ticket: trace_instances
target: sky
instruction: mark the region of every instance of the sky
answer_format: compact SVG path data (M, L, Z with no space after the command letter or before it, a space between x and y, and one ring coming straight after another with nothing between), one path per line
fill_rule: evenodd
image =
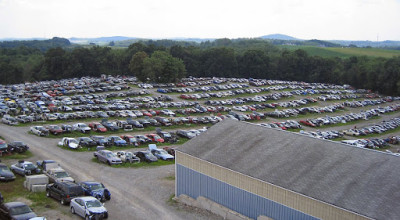
M86 38L97 37L120 36L161 39L181 37L188 38L252 38L270 34L284 34L302 39L339 40L368 40L372 41L395 40L400 40L400 0L241 0L136 0L0 0L0 38L24 38L81 37Z

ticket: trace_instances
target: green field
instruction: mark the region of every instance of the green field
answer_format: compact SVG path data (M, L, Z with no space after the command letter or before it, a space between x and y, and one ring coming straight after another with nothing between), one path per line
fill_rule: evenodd
M283 48L290 50L295 50L300 49L304 50L311 56L332 57L336 57L345 58L353 56L360 56L381 57L390 58L394 56L400 56L400 50L392 50L373 48L352 48L330 47L326 47L304 46L294 46L284 45L278 47Z

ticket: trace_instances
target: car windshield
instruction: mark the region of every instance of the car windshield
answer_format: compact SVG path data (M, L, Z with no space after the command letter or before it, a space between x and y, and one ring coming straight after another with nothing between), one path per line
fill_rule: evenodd
M154 139L161 139L161 137L157 135L156 136L155 134Z
M58 179L59 178L69 177L68 173L62 171L60 172L56 172L55 175Z
M96 184L90 185L90 189L93 190L103 189L104 188L102 184L98 183Z
M0 171L8 171L9 170L8 167L4 166L0 166Z
M14 142L15 147L16 146L20 146L24 145L23 142Z
M30 170L36 169L36 168L33 164L29 163L24 165L25 169Z
M162 149L159 150L160 154L168 154L167 151L166 151Z
M70 141L68 142L78 144L80 143L75 139L70 139Z
M0 149L3 148L7 148L7 144L5 142L4 144L0 144Z
M32 210L26 205L22 205L20 206L14 207L10 209L10 213L12 216L16 215L20 215L32 212Z
M111 158L114 157L114 154L110 152L109 154L108 152L107 156L106 154L107 158Z
M98 207L102 207L102 204L96 199L88 201L85 202L87 208Z

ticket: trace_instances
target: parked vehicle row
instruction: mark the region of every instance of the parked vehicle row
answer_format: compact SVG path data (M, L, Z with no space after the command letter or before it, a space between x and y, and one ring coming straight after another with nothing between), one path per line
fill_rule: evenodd
M351 136L362 136L370 134L378 134L383 133L387 131L392 130L400 126L400 118L393 118L387 121L383 121L374 125L364 127L360 128L354 128L341 131L346 135Z

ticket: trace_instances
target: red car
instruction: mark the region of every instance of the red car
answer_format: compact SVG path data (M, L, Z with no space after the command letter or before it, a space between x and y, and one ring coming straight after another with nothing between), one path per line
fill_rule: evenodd
M54 135L60 134L64 132L63 131L61 127L57 125L49 125L47 128L51 134L52 133Z
M89 123L89 127L94 131L101 132L107 132L107 128L105 127L101 124L97 122L91 122L93 123Z
M304 125L312 127L316 127L316 125L308 121L302 120L301 120L298 122Z
M139 144L138 140L133 136L131 135L121 135L120 137L124 140L125 140L128 145L131 145L138 146Z
M156 134L146 134L145 136L149 138L153 142L163 143L164 141L165 140L158 135Z

